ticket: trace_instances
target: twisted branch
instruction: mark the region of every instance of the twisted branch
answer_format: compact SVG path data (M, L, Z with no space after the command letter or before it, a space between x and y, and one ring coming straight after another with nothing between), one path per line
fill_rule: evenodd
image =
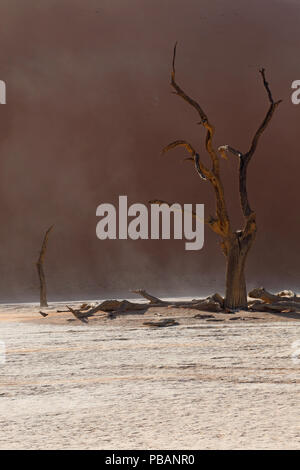
M265 74L265 70L264 68L259 71L262 77L264 86L267 92L268 97L270 104L270 106L262 123L259 127L254 136L249 150L245 155L248 162L249 162L255 151L260 137L266 128L270 121L277 107L283 100L279 100L274 102L269 86L268 82L266 81Z
M190 144L184 140L178 140L169 144L165 147L163 148L162 153L163 154L164 154L170 150L175 148L179 146L181 146L185 147L192 156L192 158L188 158L188 160L192 160L195 164L195 168L200 177L204 180L206 180L212 177L212 173L204 166L200 160L200 156Z
M256 150L260 137L270 122L277 107L281 102L283 100L274 101L270 88L265 76L265 68L259 71L262 77L263 83L266 90L270 104L269 108L263 121L256 131L251 143L248 151L244 153L228 145L219 147L219 152L225 152L227 151L240 158L239 177L239 186L240 198L243 214L246 220L246 229L249 217L254 213L251 208L248 200L247 189L247 169L250 161ZM253 215L250 220L253 230Z
M185 141L176 141L170 144L164 149L163 153L180 145L185 147L194 158L195 168L201 178L209 180L213 187L215 192L216 202L216 218L214 224L218 224L217 232L225 237L229 235L230 231L230 223L225 202L224 191L220 176L219 158L213 147L212 142L214 132L214 128L210 123L206 114L201 106L196 101L186 94L176 81L176 72L175 65L177 42L174 47L172 64L171 85L175 91L175 93L183 99L197 111L200 117L200 124L202 124L207 131L205 143L205 147L211 158L212 162L212 166L211 171L207 169L200 160L199 154L194 150L192 146Z
M201 106L197 102L184 92L182 88L177 84L176 79L176 75L175 62L176 58L177 42L176 42L174 47L172 64L171 83L172 87L175 89L175 93L183 99L193 107L198 113L200 117L200 123L206 128L207 132L205 144L208 152L212 160L213 167L213 171L215 174L219 174L219 161L215 151L214 150L212 145L212 141L214 133L214 127L210 123L206 114Z

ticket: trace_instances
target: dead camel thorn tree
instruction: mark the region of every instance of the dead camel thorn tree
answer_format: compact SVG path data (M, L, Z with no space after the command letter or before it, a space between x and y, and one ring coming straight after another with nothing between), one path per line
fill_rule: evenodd
M221 239L221 247L227 261L226 274L226 291L224 307L230 309L247 309L247 294L244 270L247 256L255 238L257 228L255 212L250 208L247 192L247 169L257 147L260 137L268 125L277 107L281 101L274 101L266 78L264 69L260 70L264 87L267 93L269 104L269 108L263 121L257 130L253 138L248 151L244 153L228 145L221 146L217 149L221 157L227 159L227 152L231 153L239 158L239 186L240 200L244 221L243 230L233 231L231 225L226 205L222 180L220 174L220 158L213 145L214 129L202 107L193 99L183 91L176 81L175 61L177 42L174 47L171 78L171 85L175 93L195 109L199 115L201 125L206 129L205 148L212 162L211 168L207 168L202 162L199 155L190 143L184 140L178 140L169 144L163 149L163 153L182 145L192 155L188 159L193 161L197 172L203 181L209 181L213 188L216 201L216 217L211 216L205 221L210 227Z
M49 235L52 229L53 229L53 224L46 232L43 239L42 245L37 263L36 263L40 284L40 306L43 307L47 307L48 305L47 300L46 281L43 267L44 263L45 256L47 248L48 241Z

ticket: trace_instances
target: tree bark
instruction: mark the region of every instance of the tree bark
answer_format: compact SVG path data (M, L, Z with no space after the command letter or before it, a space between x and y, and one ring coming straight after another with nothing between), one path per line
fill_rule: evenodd
M291 301L300 303L300 298L295 295L290 297L276 294L276 295L272 294L264 289L265 288L256 288L249 292L249 297L262 300L266 303L270 304L276 302L280 302L284 301L291 302Z
M233 233L233 237L225 243L227 247L226 252L227 263L226 270L226 293L224 303L224 307L231 310L236 310L241 309L246 310L248 309L246 284L245 279L245 265L246 259L250 246L249 240L241 240L240 232Z
M45 256L47 247L48 239L49 234L53 227L52 225L46 232L43 241L41 249L37 263L37 268L40 284L40 306L43 307L48 307L47 298L46 285L46 281L43 266Z

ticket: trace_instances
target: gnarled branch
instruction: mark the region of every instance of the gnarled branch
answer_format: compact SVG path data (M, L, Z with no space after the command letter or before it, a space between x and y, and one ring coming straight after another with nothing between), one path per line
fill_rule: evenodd
M193 160L195 164L195 168L200 177L204 180L206 180L212 177L212 173L204 166L200 160L200 156L199 155L192 146L191 144L184 140L178 140L169 144L165 147L163 148L162 153L163 154L167 153L168 151L177 147L182 146L186 148L188 152L192 155L192 160Z
M172 63L171 84L173 88L174 88L177 95L179 96L191 105L198 113L200 117L201 121L203 125L208 122L208 118L206 114L199 104L185 93L179 85L177 84L175 76L176 76L175 63L176 58L177 42L176 42L174 46Z
M212 145L212 140L214 132L214 128L210 123L206 114L201 106L197 102L184 92L182 88L176 83L176 76L175 63L177 42L174 47L172 64L171 83L172 86L175 90L176 94L186 101L189 104L197 111L201 119L200 123L204 126L207 131L205 143L205 147L211 158L212 162L212 170L207 170L201 162L195 151L193 154L195 161L196 169L201 176L209 180L213 186L215 192L216 202L216 212L219 223L219 231L223 236L227 236L230 232L230 223L226 207L223 186L219 174L220 167L219 166L219 159Z
M263 81L264 86L267 92L268 97L270 104L270 106L264 119L262 123L259 127L254 136L251 143L249 151L245 154L247 159L250 160L254 153L256 149L259 139L263 132L266 128L270 121L273 115L275 110L282 100L274 101L270 90L268 82L266 80L265 74L265 70L264 68L259 71L261 73Z
M244 153L241 152L228 145L226 145L219 147L219 152L224 152L228 151L240 158L239 177L239 185L240 197L243 214L246 219L253 213L248 200L247 189L247 171L248 165L257 147L259 139L263 132L266 128L270 122L276 108L280 104L281 100L274 101L267 81L265 75L265 70L261 68L260 72L262 76L264 86L267 92L268 97L270 104L269 108L263 121L257 130L253 138L248 152Z
M201 119L200 123L204 126L207 131L206 139L205 142L206 148L212 160L213 167L213 171L217 176L219 173L219 160L217 155L212 145L212 141L214 133L214 127L210 123L206 114L201 106L197 102L184 92L182 88L177 84L176 79L176 75L175 62L176 58L177 42L176 42L174 47L172 64L171 83L172 87L175 89L175 93L196 109Z
M223 156L225 159L226 152L230 152L236 156L241 157L243 156L242 152L239 151L228 145L223 145L218 148L218 150Z

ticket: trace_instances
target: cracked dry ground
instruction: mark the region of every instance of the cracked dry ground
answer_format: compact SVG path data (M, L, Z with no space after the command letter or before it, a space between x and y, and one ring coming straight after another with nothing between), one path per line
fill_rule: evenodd
M295 449L300 447L299 417L300 387L299 363L293 357L293 343L300 339L299 322L295 319L262 314L261 320L254 320L261 314L243 315L235 321L230 321L231 316L216 315L212 319L223 320L216 322L192 317L196 312L155 310L144 315L128 315L116 320L93 319L88 325L82 324L67 314L38 318L37 308L28 306L17 309L10 308L0 310L0 339L6 346L6 363L0 365L0 449L7 449L171 449ZM177 319L180 325L166 328L148 328L142 325L145 319L158 319L157 315L168 316Z

